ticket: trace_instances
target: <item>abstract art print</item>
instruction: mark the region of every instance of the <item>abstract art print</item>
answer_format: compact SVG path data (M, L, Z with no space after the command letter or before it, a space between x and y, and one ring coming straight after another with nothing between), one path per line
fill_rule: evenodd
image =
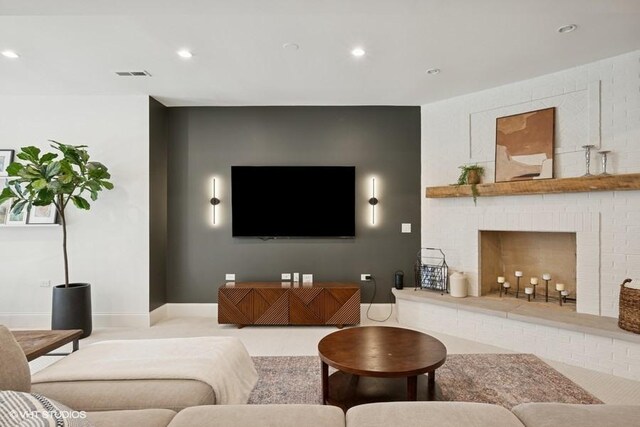
M57 220L57 212L55 206L53 204L46 206L32 206L28 218L28 224L55 224Z
M496 145L495 182L501 182L553 178L553 167L555 116L555 107L497 118L496 123Z

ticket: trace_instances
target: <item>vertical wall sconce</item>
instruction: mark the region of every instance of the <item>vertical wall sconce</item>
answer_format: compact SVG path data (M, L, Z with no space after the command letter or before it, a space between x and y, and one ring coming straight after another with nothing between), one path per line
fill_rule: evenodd
M217 179L213 178L212 183L212 197L210 200L210 202L212 206L212 221L213 225L216 225L217 221L216 215L217 213L217 207L220 203L220 199L217 197L216 184L216 180Z
M371 197L368 202L371 206L371 224L375 226L375 210L376 206L379 202L380 201L376 198L375 185L375 178L372 178L372 186Z

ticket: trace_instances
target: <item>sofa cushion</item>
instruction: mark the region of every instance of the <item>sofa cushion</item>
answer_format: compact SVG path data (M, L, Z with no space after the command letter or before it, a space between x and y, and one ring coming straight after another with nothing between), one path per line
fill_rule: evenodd
M525 403L512 408L513 413L528 427L545 427L568 426L592 427L611 426L640 426L640 406L624 405L591 405L548 403Z
M454 402L392 402L361 405L349 409L346 415L346 424L350 427L382 427L395 426L410 427L414 426L418 427L524 427L518 418L506 409L500 406L478 403Z
M163 409L145 409L141 410L127 410L117 411L87 412L87 420L91 423L93 427L120 427L124 426L147 427L167 427L176 414L174 411Z
M210 405L216 403L214 393L210 386L199 381L191 380L118 380L116 381L75 381L33 384L32 389L33 391L57 400L77 410L92 411L99 411L159 408L178 411L187 407L201 405Z
M86 413L73 410L55 401L41 395L22 392L8 391L0 391L0 424L4 427L91 427L90 423L86 420Z
M271 405L226 405L191 407L179 412L170 424L170 427L244 427L248 426L255 427L299 427L303 426L326 427L345 427L344 412L335 406L309 405L295 405L291 404L283 405L273 404Z
M4 325L0 325L0 390L10 390L22 392L31 392L31 376L29 366L25 355L22 349L15 339L13 335Z

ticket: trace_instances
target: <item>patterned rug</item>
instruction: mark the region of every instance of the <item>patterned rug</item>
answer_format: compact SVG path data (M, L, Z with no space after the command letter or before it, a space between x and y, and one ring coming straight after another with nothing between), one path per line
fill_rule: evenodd
M497 404L510 409L520 403L533 402L557 402L564 403L597 404L602 402L535 356L528 354L454 354L448 356L445 364L437 370L437 383L439 400L477 402ZM249 399L249 403L256 404L280 403L285 404L321 404L321 392L320 362L317 356L293 357L252 357L260 378Z

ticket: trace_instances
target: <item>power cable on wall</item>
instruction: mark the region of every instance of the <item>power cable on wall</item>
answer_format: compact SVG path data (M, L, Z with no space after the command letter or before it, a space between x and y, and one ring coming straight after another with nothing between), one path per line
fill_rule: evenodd
M390 288L389 292L389 299L388 304L389 302L390 309L389 313L387 317L383 319L375 319L370 316L370 310L375 299L377 292L377 282L374 277L370 275L369 278L372 283L373 281L374 287L373 294L366 312L366 316L369 320L377 322L384 322L388 320L391 316L393 312L392 292Z

